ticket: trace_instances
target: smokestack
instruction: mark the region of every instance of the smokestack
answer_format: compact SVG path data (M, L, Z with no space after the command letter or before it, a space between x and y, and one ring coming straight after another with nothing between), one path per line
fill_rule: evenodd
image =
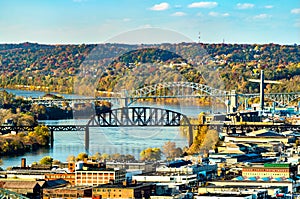
M26 168L26 158L22 158L21 161L21 168Z

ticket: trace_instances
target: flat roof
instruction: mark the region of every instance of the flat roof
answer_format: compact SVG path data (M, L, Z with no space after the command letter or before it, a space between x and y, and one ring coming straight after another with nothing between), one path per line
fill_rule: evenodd
M241 197L251 196L253 194L233 194L227 193L229 194L225 193L220 194L222 193L204 193L206 194L201 194L196 196L209 196L224 197L228 197L230 198L234 196Z
M124 188L122 189L131 188L138 188L148 186L154 185L154 183L140 183L136 184L128 183L127 184L126 186L122 184L104 184L93 187L94 188Z
M42 188L44 189L48 189L48 190L52 189L67 190L74 190L78 191L79 190L83 190L92 189L92 186L81 186L75 185L77 186L73 186L57 187L52 187Z

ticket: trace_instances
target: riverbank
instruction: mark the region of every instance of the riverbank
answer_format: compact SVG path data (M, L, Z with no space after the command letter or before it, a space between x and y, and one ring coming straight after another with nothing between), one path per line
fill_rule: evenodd
M6 156L11 155L15 156L18 155L22 155L27 152L38 150L40 148L49 147L50 139L50 134L48 128L45 126L39 126L35 127L33 132L20 132L18 133L12 132L9 134L0 135L0 156Z

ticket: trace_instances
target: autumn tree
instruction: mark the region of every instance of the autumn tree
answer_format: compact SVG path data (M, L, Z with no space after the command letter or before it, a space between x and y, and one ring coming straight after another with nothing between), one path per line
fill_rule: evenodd
M68 156L66 161L69 162L75 162L76 158L74 155L70 155Z
M217 131L215 130L210 129L206 126L201 126L203 127L199 127L198 131L196 133L192 146L191 145L188 151L188 153L194 154L192 153L198 153L201 151L214 149L219 140L219 135Z
M82 161L86 158L88 158L88 154L86 153L79 153L77 157L76 156L76 161L80 161L81 160Z
M60 160L53 160L52 164L53 162L53 165L59 165L61 163Z
M49 130L47 126L39 126L35 127L33 132L29 132L28 135L29 137L33 137L38 143L39 144L43 146L45 146L49 145L50 139L50 135Z
M177 143L169 141L167 142L163 145L163 150L162 150L164 154L168 160L171 159L173 159L180 156L182 154L182 150L179 146L177 149L176 144Z
M161 148L148 148L146 149L142 151L141 150L140 157L142 161L154 161L159 160L161 159L161 155L162 153L160 149Z
M109 160L110 159L110 155L106 153L104 153L101 155L101 159L104 161Z
M91 156L91 159L94 161L100 161L101 159L101 153L97 152L95 154Z

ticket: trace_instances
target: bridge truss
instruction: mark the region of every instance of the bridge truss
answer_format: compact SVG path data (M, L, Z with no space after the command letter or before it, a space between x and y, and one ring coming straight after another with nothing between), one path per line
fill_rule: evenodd
M102 127L134 127L132 126L141 127L172 127L187 126L189 129L189 133L188 142L190 146L193 141L193 135L192 126L188 118L184 115L178 112L166 109L150 107L124 107L120 108L114 109L110 111L97 114L92 117L89 121L87 125L93 127L97 126ZM88 140L90 135L86 135L86 143L87 147L89 142Z
M281 106L285 106L296 100L300 98L300 92L293 92L291 93L265 93L264 96L265 98L277 103L277 104ZM238 94L238 95L247 99L255 98L259 97L259 93L255 93L253 94Z
M219 89L214 88L204 84L202 84L191 82L162 82L164 83L159 83L134 90L129 96L131 99L131 103L132 103L137 100L135 99L150 98L184 98L195 97L210 96L215 97L219 99L224 102L230 96L230 92Z
M92 103L96 101L103 100L113 102L127 101L120 103L124 106L128 106L132 104L136 101L140 99L161 98L194 98L205 97L209 96L214 97L225 103L227 99L228 100L234 95L246 99L254 98L259 97L259 93L249 94L238 94L223 90L214 88L207 85L191 82L163 82L143 87L127 93L127 91L122 93L118 92L109 92L110 96L88 98L68 99L32 99L32 102L35 103L42 104L50 106L54 104L59 106L65 103L73 104L76 103ZM291 93L265 93L265 97L283 106L288 104L296 99L300 98L300 92L295 92Z

